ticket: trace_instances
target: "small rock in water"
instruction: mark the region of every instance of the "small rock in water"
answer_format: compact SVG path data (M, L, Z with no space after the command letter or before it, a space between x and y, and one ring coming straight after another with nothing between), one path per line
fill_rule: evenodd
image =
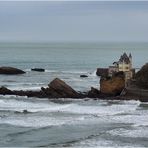
M23 112L24 114L29 113L27 110L23 110Z
M45 72L45 69L39 68L32 68L31 71L36 71L41 72Z
M80 75L80 77L84 77L82 78L89 77L86 75Z

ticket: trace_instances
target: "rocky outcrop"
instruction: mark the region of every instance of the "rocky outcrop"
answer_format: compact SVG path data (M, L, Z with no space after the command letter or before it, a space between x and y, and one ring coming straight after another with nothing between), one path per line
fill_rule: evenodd
M90 92L89 90L87 96L90 98L98 98L100 95L101 94L99 90L95 88L91 87L91 88Z
M46 95L51 97L54 98L78 98L79 96L79 94L73 89L63 81L58 78L55 79L51 82L50 83L48 86L48 88L42 88L42 90Z
M0 94L5 95L12 95L13 93L14 92L10 90L3 86L1 87L0 88Z
M140 87L141 88L148 89L148 63L147 63L140 69L141 70L137 72L135 76L136 81L136 85Z
M31 71L44 72L45 72L45 69L39 68L32 68Z
M0 74L14 75L17 74L24 74L25 72L19 69L11 67L0 67Z
M125 83L124 74L120 72L120 73L115 74L113 77L101 77L100 82L100 92L104 94L109 94L107 95L115 96L120 95L121 91L124 89L125 85Z
M96 74L97 76L101 76L105 77L108 76L108 68L97 68Z
M7 89L8 88L2 86L1 88L0 86L0 94L5 95L11 95L26 96L30 97L47 98L80 98L84 97L84 95L77 92L68 85L63 81L57 78L55 79L49 84L47 88L43 88L42 86L41 90L37 91L30 91L32 90L28 91L18 90L12 90L14 91Z

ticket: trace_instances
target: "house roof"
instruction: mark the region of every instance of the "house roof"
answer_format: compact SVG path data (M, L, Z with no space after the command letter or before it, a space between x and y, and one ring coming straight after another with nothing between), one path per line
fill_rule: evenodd
M122 55L121 56L119 60L119 63L125 62L127 64L131 63L130 62L130 60L126 53L125 53ZM130 54L130 56L131 56L131 55Z

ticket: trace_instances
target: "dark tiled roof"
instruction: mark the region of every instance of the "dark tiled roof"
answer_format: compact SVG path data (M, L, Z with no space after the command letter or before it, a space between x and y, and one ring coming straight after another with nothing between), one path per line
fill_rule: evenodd
M122 55L121 56L119 60L119 64L121 62L125 62L127 64L131 63L130 62L130 60L126 53L125 53Z

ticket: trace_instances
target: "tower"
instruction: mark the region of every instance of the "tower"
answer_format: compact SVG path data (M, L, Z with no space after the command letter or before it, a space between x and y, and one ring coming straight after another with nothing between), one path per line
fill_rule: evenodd
M132 56L130 52L129 56L130 66L130 71L132 68Z

